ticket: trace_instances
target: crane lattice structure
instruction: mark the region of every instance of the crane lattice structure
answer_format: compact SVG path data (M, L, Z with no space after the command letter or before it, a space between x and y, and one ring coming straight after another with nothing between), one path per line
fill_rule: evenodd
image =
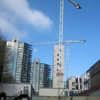
M56 42L47 42L47 43L37 43L33 45L42 45L42 44L58 44L59 45L59 54L61 54L61 46L64 45L66 43L68 47L70 46L68 45L69 43L79 43L79 42L83 42L83 41L72 41L71 39L70 41L63 41L63 13L64 13L64 0L60 0L60 22L59 22L59 42L57 41ZM76 8L78 8L78 9L82 7L78 4L75 3L73 0L67 0L70 1ZM68 67L69 67L69 57L68 56L70 55L68 54L68 50L67 50L67 55L68 55L67 58L68 60L67 60L67 79L68 79ZM59 66L58 67L61 66L61 59L59 55ZM68 49L68 48L67 48Z
M67 76L67 81L68 79L69 67L69 44L72 43L84 43L86 41L84 40L79 40L81 41L73 40L70 40L66 41L62 41L61 44L66 45L67 45L67 66L66 67L67 71L66 69L67 75L66 78ZM34 46L37 45L37 46L40 45L44 45L57 44L58 46L59 42L60 41L54 41L52 42L45 42L39 43L35 43ZM68 88L67 90L68 94L69 92ZM66 89L64 90L65 92L66 90ZM53 64L53 66L54 66L54 65Z
M64 13L64 0L60 0L60 22L59 22L59 55L61 55L61 52L62 52L61 47L63 45L64 42L63 42L63 16L64 14L63 13ZM80 9L81 7L78 3L75 3L73 0L67 0L70 1L76 8ZM57 68L59 68L60 67L61 69L62 65L61 65L61 57L59 56L59 65L57 65ZM60 83L59 81L58 83ZM67 44L68 44L68 41ZM66 64L69 65L69 64ZM67 72L67 73L69 73ZM70 42L71 42L71 41ZM68 58L68 57L67 57ZM67 75L68 76L68 75ZM62 78L62 77L61 77ZM68 78L68 77L67 77ZM59 80L59 79L58 80ZM60 79L61 80L61 79Z

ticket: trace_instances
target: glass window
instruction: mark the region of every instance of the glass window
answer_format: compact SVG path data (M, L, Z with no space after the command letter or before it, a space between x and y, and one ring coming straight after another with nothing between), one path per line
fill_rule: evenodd
M78 83L78 78L76 78L76 83Z
M59 59L56 60L59 61Z
M82 83L82 79L80 77L80 83Z
M56 55L59 56L59 54Z

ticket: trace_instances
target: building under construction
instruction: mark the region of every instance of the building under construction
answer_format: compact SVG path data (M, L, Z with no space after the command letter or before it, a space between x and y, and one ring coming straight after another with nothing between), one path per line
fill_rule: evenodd
M35 58L34 60L34 63L32 63L31 68L31 78L30 76L31 80L31 83L36 93L38 93L40 88L47 88L51 87L51 69L50 65L44 63L40 63L40 62L39 58L37 62Z
M12 39L14 40L10 41L1 42L1 44L4 44L5 43L4 49L3 47L1 48L5 50L4 61L2 64L2 69L1 82L16 83L26 83L30 82L30 69L31 71L30 66L31 62L32 50L32 46L26 43L20 42L17 40Z
M53 68L53 88L64 88L64 48L63 44L59 50L59 45L55 45L57 46L54 46L54 59L53 63L54 61Z

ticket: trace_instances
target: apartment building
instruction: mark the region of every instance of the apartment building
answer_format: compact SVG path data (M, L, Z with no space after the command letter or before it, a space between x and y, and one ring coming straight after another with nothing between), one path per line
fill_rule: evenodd
M14 40L10 41L6 41L5 44L5 52L4 63L2 64L3 66L2 73L1 82L8 83L26 83L30 81L30 67L32 52L32 46L26 43L20 42L17 40L12 39Z

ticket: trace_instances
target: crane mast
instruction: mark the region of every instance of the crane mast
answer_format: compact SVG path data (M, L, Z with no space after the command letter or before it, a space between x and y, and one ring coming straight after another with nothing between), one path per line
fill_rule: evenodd
M59 46L61 47L63 39L63 17L64 5L64 0L60 0L60 16L59 29Z
M54 66L53 73L53 88L58 88L58 94L60 97L61 93L63 96L64 94L62 94L64 88L64 44L67 44L67 80L68 78L69 63L69 43L82 43L86 42L84 40L78 41L68 40L70 41L63 41L63 22L64 8L64 0L60 0L60 15L59 20L60 18L59 25L59 41L50 42L42 43L36 43L35 45L50 44L57 44L54 48L54 61L53 68ZM72 0L67 0L70 1L76 8L80 9L82 7L78 4L77 4ZM67 92L69 93L69 89ZM59 54L59 58L58 56Z
M59 54L60 56L62 52L62 48L63 42L62 44L63 40L63 19L64 5L64 0L60 0L60 15L59 28L59 46L58 50L59 48L58 52L59 50ZM61 63L61 59L59 55L59 65L57 66L59 70L59 67L62 67Z
M60 88L64 88L64 66L63 61L64 63L63 59L64 61L64 56L61 56L65 54L63 54L64 52L64 47L62 41L63 43L63 19L64 5L64 0L60 0L60 15L59 19L60 17L59 26L59 42L58 49L57 51L55 47L57 46L54 47L54 57L55 55L58 51L59 56L59 64L57 64L56 68L54 68L53 71L54 69L53 81L55 81L53 84L54 85L53 88L58 88L58 96L59 96L63 93L60 93L64 90ZM56 57L53 58L57 60L58 58ZM53 63L55 64L54 65L58 62L57 61ZM56 74L56 79L54 79L54 77ZM55 69L58 70L56 72ZM55 84L56 81L57 86Z

